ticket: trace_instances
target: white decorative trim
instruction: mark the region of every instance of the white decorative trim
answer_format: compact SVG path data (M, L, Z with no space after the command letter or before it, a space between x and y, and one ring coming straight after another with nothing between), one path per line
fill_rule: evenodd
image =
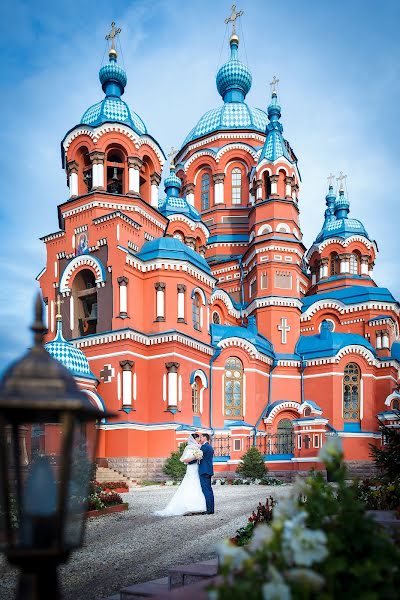
M215 289L210 298L210 305L212 305L216 300L220 300L224 303L228 310L228 314L237 318L240 318L240 311L234 308L232 301L228 293L221 289Z
M202 231L208 240L210 233L207 227L201 222L196 222L186 216L186 215L175 213L167 217L170 222L178 221L183 222L193 231L198 228Z
M250 315L252 312L258 308L270 306L291 307L301 310L302 304L301 300L295 298L275 296L268 296L254 299L250 304L244 311L243 314L246 316Z
M250 356L268 364L272 364L272 359L257 350L253 344L247 340L233 336L222 340L217 344L220 348L224 349L234 347L238 347L246 351Z
M296 401L283 401L275 406L271 411L267 418L264 419L264 423L271 424L278 413L284 410L293 409L300 415L300 403Z
M105 286L105 276L103 267L98 259L90 255L81 255L74 258L65 268L61 278L59 287L61 294L69 294L71 290L70 289L69 284L72 274L79 268L84 265L93 269L95 276L95 281L96 285Z
M123 423L104 423L99 425L98 428L104 430L110 430L129 429L141 431L149 431L172 430L176 430L181 427L181 423L162 423L149 425L145 424L135 423L130 423L127 422Z
M392 401L393 400L395 399L400 400L400 393L395 391L392 393L386 398L385 403L386 406L390 406Z
M271 226L267 223L262 225L261 225L259 229L258 228L257 236L265 235L272 232L273 231Z
M210 143L211 142L218 141L224 139L236 139L241 140L246 137L261 143L262 144L264 143L266 135L264 134L252 132L249 131L244 134L243 132L239 133L228 132L224 133L218 133L201 140L194 140L193 142L189 142L187 147L185 151L180 160L180 165L184 160L184 156L187 156L191 151L201 147Z
M332 237L328 238L319 244L313 244L306 254L307 261L311 257L314 252L321 253L324 248L335 243L340 245L345 248L349 246L353 242L361 242L369 251L372 247L376 253L378 252L377 247L375 241L371 241L363 236L358 235L354 235L350 237L345 239L337 237Z
M66 210L62 214L63 218L66 218L94 208L102 208L132 212L137 212L161 229L164 230L165 224L155 218L141 207L131 204L126 204L115 202L95 200L71 209Z
M135 221L130 217L129 217L119 210L117 210L102 216L93 219L93 224L97 225L116 218L119 218L126 222L130 225L137 229L141 229L141 225Z
M49 234L40 238L41 240L42 241L46 243L47 242L65 236L65 232L64 230L60 230L60 231Z
M225 145L219 149L216 155L216 162L219 163L222 156L227 152L234 150L242 150L248 153L252 157L254 161L256 161L257 153L254 148L249 145L242 143L231 143Z
M400 307L394 303L369 301L361 304L355 304L347 305L340 301L335 299L321 299L310 305L306 311L301 316L300 321L307 321L311 320L312 316L321 310L330 309L336 310L340 314L347 314L366 310L392 310L396 315L400 315Z
M164 259L157 259L145 262L136 257L126 254L126 263L141 272L147 272L162 269L179 272L186 272L211 288L215 285L216 279L212 276L208 275L188 262L183 260L178 262L176 260Z
M214 151L210 150L202 150L193 154L184 165L183 169L185 173L187 172L191 164L197 159L206 156L210 157L215 161L216 159L216 155Z

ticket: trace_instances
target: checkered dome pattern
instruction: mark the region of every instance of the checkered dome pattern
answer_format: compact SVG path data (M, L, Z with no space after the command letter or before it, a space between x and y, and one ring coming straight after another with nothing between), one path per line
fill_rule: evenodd
M73 375L83 377L93 377L86 357L83 352L64 339L60 331L59 331L55 339L45 345L45 348L50 355L57 360L73 374Z
M142 136L147 133L146 127L142 120L137 114L130 110L128 106L124 101L117 97L105 97L102 101L88 108L81 119L81 123L92 126L96 126L106 122L114 121L122 123L129 126Z
M240 88L246 96L251 87L252 81L252 76L247 66L238 60L230 60L222 66L219 70L216 77L216 83L218 91L223 98L225 94L229 89Z
M268 120L267 114L262 110L249 107L246 103L238 102L230 102L209 111L203 115L197 124L192 130L184 141L184 145L190 141L207 134L222 129L251 129L263 132L265 131Z

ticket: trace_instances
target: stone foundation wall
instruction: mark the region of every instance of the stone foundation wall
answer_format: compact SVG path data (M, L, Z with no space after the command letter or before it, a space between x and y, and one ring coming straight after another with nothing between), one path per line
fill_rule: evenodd
M156 481L165 480L166 476L162 473L162 468L165 462L166 458L162 457L153 458L135 457L115 457L106 459L109 467L116 470L126 476L134 480L147 480Z
M354 478L356 477L361 479L374 477L378 474L378 470L374 462L370 461L345 461L348 471L348 478Z

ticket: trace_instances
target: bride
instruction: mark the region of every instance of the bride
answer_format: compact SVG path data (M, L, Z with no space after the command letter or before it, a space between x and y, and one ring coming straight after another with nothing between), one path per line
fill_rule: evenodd
M153 513L157 516L174 516L183 515L186 513L201 513L206 511L206 502L201 488L198 470L198 461L191 464L187 464L187 468L186 473L180 485L168 504L163 510ZM199 435L195 434L189 436L187 446L184 451L180 460L187 463L193 460L193 451L197 450L201 447L197 440Z

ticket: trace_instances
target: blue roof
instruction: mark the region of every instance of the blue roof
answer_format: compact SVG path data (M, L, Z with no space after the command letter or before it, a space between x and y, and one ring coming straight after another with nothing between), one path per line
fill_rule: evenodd
M342 239L346 239L351 236L358 235L362 236L370 240L369 236L362 222L356 219L348 218L348 214L350 211L350 204L348 200L345 196L343 189L339 193L339 198L335 197L332 186L330 186L326 199L327 208L325 211L325 220L322 228L314 243L319 243L326 239L333 237L338 237Z
M256 325L255 317L248 317L249 325L247 328L239 326L210 324L210 331L212 340L212 344L216 346L220 341L234 337L240 338L248 341L256 347L260 352L274 358L274 353L272 343L265 337L258 333Z
M248 243L249 237L247 234L217 234L219 235L210 236L208 240L208 244L224 242L239 242Z
M331 356L335 355L343 348L350 345L355 345L362 346L371 351L375 356L375 350L371 344L363 337L357 334L332 332L329 330L327 321L323 321L321 325L321 331L318 335L300 336L295 349L298 354L307 359Z
M147 134L147 129L141 118L134 112L129 107L120 97L124 92L127 81L127 77L125 71L116 63L116 56L110 55L109 63L103 66L99 72L99 78L105 95L104 99L89 107L82 116L81 123L94 127L106 122L118 122L129 126L140 135Z
M245 98L251 87L252 79L251 73L247 66L238 59L238 37L232 36L230 40L230 58L219 70L216 77L216 83L218 91L223 98L224 102L222 106L210 110L204 114L183 142L183 147L191 141L215 131L238 129L246 129L265 132L268 120L267 114L262 109L252 108L244 102Z
M167 217L172 214L182 214L197 222L201 221L201 216L194 206L190 205L185 197L183 198L178 195L182 184L181 179L175 175L175 167L171 164L169 176L164 181L166 196L163 200L159 201L158 210Z
M293 158L290 154L282 134L283 130L283 127L279 120L281 116L281 108L278 103L276 92L273 92L271 102L268 108L268 114L269 122L267 125L266 130L267 136L260 156L259 163L260 163L265 159L269 162L273 162L279 158L284 157L290 162L294 162Z
M204 258L199 254L187 246L179 240L175 238L163 237L145 243L139 253L136 254L137 258L143 261L149 261L161 258L175 260L186 261L190 263L208 274L211 274L210 267Z
M396 300L387 288L376 287L372 286L352 286L349 287L306 296L302 299L303 303L302 312L306 311L311 305L320 300L331 299L337 300L347 305L361 303L371 301L394 303L398 304Z
M95 375L91 372L88 361L84 353L64 338L62 332L62 323L60 319L57 323L57 332L55 337L51 342L46 343L44 347L51 356L57 360L75 376L90 379L96 379Z
M400 342L398 341L397 341L392 344L391 353L391 357L400 362Z

